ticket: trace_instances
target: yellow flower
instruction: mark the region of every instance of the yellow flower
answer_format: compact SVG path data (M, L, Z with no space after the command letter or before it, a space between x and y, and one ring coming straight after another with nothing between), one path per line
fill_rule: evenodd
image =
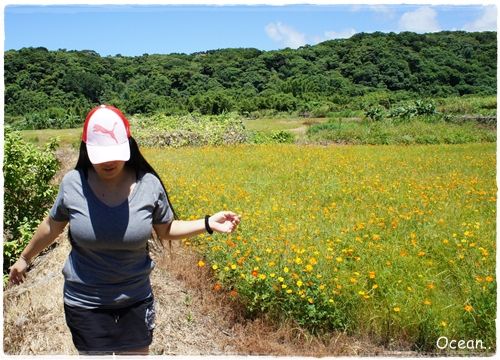
M314 302L312 298L308 298L308 302L312 304L314 303L312 302Z
M304 283L300 280L298 281L297 281L296 285L297 283L297 286L301 287L303 284Z
M284 278L283 277L279 277L278 280L279 282L283 282L284 280Z
M428 300L427 300L423 303L426 305L431 305L431 302Z
M378 288L378 284L374 284L372 287L373 289L377 289Z
M466 305L465 308L466 311L469 312L472 310L472 306L468 305Z
M370 279L374 279L376 276L374 271L370 271L369 274Z
M217 270L218 268L219 267L215 264L212 266L213 270Z
M285 267L284 270L285 273L288 273L289 272L289 268Z
M358 281L354 278L352 278L349 280L353 283L356 283Z
M292 293L292 291L293 290L289 289L286 291L288 294Z
M395 307L393 310L396 312L400 312L400 308L399 307Z
M493 282L493 278L490 276L486 276L485 280L488 282Z
M272 272L269 276L273 278L277 275L273 273Z
M344 260L340 257L339 257L335 259L337 260L335 261L341 262Z
M232 266L231 264L231 267L234 271L237 267L234 263Z
M201 259L198 263L199 268L200 267L203 267L205 264Z
M443 321L441 321L441 325L444 327L448 326L447 325L447 323Z
M310 263L314 265L317 264L317 260L315 258L311 258L309 261Z

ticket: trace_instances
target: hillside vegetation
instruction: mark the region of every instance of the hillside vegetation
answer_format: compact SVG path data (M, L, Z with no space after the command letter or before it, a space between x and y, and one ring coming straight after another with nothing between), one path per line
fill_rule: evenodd
M274 116L278 113L324 117L333 113L362 111L372 105L388 109L402 101L470 96L497 96L497 33L456 31L424 34L409 33L359 33L350 38L326 41L317 45L273 51L263 51L253 48L235 48L212 50L190 54L146 54L134 57L118 55L103 57L91 50L65 50L49 51L43 47L4 51L5 75L5 118L7 123L25 122L28 128L30 123L43 123L46 128L71 127L79 124L85 115L93 106L104 103L116 106L128 114L154 115L160 113L166 115L184 115L188 113L211 115L233 112L248 117ZM496 108L490 112L496 114Z

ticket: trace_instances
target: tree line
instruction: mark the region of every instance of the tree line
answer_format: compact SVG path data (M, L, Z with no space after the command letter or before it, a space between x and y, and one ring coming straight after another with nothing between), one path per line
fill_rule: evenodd
M308 45L295 49L288 48L272 51L263 51L253 48L231 48L205 51L191 54L145 54L133 57L118 55L103 57L91 50L65 50L50 51L43 47L33 47L4 51L5 117L7 123L35 114L64 117L71 123L76 118L81 118L94 106L104 103L116 106L128 114L153 114L180 115L190 113L213 115L236 111L245 116L256 116L278 112L305 113L321 117L329 112L367 105L357 99L376 93L382 105L410 99L433 98L470 95L495 95L497 91L497 32L444 31L435 33L419 34L411 32L393 33L359 33L347 39L329 40L313 46Z

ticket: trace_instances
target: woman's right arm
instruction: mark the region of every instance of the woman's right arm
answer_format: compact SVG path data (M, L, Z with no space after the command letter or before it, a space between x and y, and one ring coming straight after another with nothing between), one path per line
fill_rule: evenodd
M66 221L61 222L53 220L49 215L41 223L33 236L32 240L28 244L22 252L20 257L15 264L11 267L9 277L9 285L18 285L24 282L26 277L26 273L30 260L51 244L64 229L68 222Z

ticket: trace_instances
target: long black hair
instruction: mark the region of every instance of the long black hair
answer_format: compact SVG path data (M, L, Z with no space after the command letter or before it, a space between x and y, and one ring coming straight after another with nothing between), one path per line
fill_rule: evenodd
M131 136L129 137L130 155L130 159L124 164L135 171L136 179L143 173L150 173L158 178L164 190L170 207L173 213L174 219L178 219L170 200L166 189L159 175L144 157L140 151L139 147L135 139ZM86 143L82 139L80 146L79 157L74 170L82 170L86 178L88 178L88 169L93 167L88 155Z

